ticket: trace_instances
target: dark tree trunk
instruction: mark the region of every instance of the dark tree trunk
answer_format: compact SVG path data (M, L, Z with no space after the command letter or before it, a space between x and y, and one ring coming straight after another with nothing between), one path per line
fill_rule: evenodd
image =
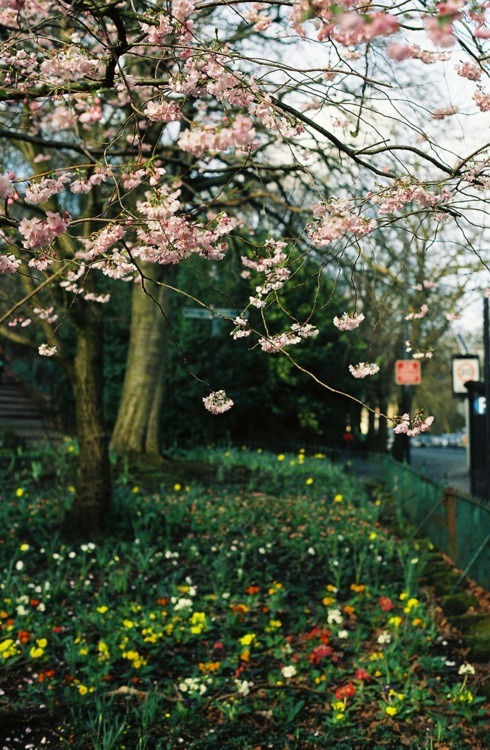
M86 537L98 536L104 529L110 508L111 498L111 481L107 434L103 414L103 350L102 309L95 303L82 302L83 310L76 320L78 330L76 353L72 370L72 379L75 401L77 434L79 446L79 472L74 503L65 521L65 529L68 533Z

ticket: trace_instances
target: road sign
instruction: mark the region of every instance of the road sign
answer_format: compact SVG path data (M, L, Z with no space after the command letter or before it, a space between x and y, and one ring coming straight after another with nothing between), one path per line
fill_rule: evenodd
M452 360L452 386L453 394L458 395L468 395L468 391L464 384L470 381L479 381L480 373L479 358L474 355L465 355L461 356L454 356Z
M395 382L399 385L419 385L421 382L421 365L419 360L413 360L397 360L395 363Z
M211 320L216 317L236 317L240 314L236 309L226 308L219 308L209 309L204 307L202 308L184 308L183 313L184 317L189 318Z

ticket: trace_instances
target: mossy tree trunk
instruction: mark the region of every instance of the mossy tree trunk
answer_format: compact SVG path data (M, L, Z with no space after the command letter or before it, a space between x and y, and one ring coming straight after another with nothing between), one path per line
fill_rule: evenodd
M132 296L130 339L123 390L117 417L111 440L111 450L118 454L160 454L159 424L164 393L165 373L169 332L168 316L169 290L163 285L171 270L151 264L144 264L140 267L146 277L143 285L135 283Z
M71 535L94 537L100 534L105 528L111 503L111 479L108 449L108 438L103 415L103 345L102 312L101 306L95 303L80 302L81 310L76 316L77 334L76 352L71 371L71 376L75 400L76 424L79 449L79 461L77 487L73 505L65 520L65 530Z

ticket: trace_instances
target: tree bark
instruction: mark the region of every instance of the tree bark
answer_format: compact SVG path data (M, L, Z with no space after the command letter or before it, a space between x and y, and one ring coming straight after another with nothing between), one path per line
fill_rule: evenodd
M159 424L164 392L165 366L169 332L168 315L169 289L154 282L168 279L169 270L152 264L143 264L142 270L145 275L144 289L141 284L135 284L132 296L130 339L123 390L117 417L111 440L111 450L118 454L160 454Z
M64 526L67 533L78 536L93 537L102 533L106 524L111 502L111 480L107 433L103 416L103 344L102 311L99 304L82 302L83 308L76 321L78 331L76 352L71 374L75 400L76 422L79 451L79 472L74 503L65 520Z

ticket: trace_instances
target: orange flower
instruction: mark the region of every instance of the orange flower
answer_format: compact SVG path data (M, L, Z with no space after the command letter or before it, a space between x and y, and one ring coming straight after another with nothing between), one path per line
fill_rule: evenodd
M233 612L235 614L244 614L248 611L248 607L246 605L242 604L238 604L234 605L235 604L230 604L230 608Z
M29 642L30 638L30 634L29 632L25 630L20 630L22 631L19 631L17 636L19 641L23 644L27 644Z
M254 585L250 585L245 589L245 593L250 594L248 595L253 595L257 593L259 593L260 589L259 587Z
M345 605L344 608L344 612L345 612L347 616L352 617L350 616L354 615L355 609L352 605Z

